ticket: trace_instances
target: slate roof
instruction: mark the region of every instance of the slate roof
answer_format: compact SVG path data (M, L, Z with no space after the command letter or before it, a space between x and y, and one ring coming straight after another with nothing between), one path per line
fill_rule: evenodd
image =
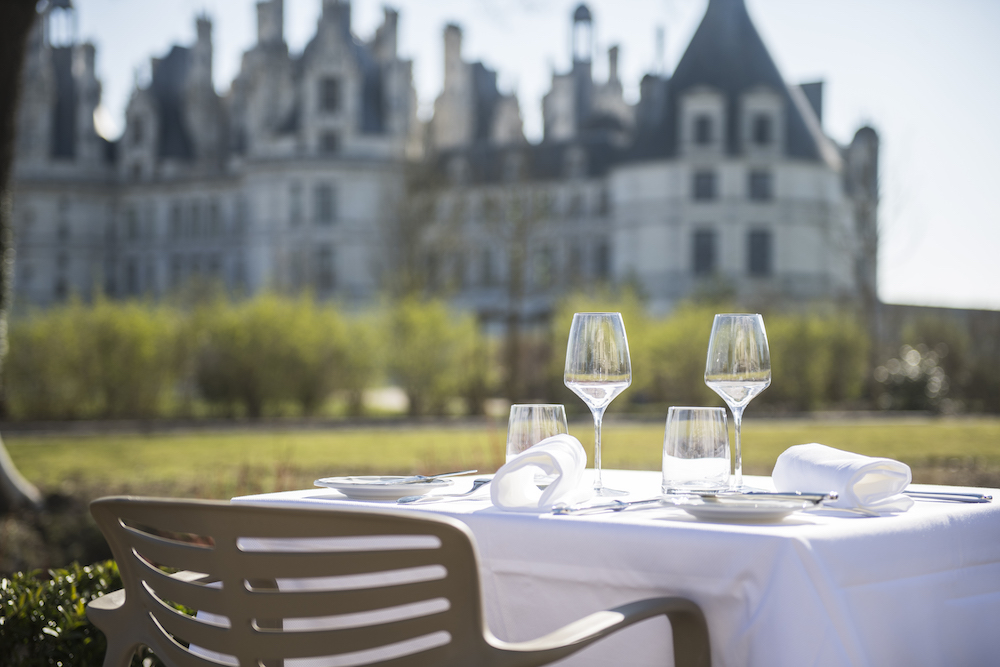
M56 47L52 49L52 62L56 87L56 99L52 119L52 131L51 158L75 158L77 92L72 70L72 47L66 47Z
M688 90L701 86L711 87L724 95L726 102L726 152L731 155L741 154L743 150L739 128L739 101L742 94L756 87L768 87L784 98L786 123L785 149L788 156L808 160L822 160L824 138L817 132L818 124L816 117L807 120L805 114L814 113L812 107L798 103L784 81L750 18L743 0L710 0L705 15L668 84L664 114L659 122L638 137L631 155L638 158L676 155L678 147L679 98Z
M150 91L156 103L159 128L157 140L157 154L159 158L171 158L189 160L195 157L193 145L183 114L183 104L184 86L191 63L190 48L174 46L166 57L153 60L152 76Z
M343 38L349 43L352 55L362 75L362 89L360 98L359 121L358 129L365 134L379 134L385 132L385 108L382 70L368 46L351 33L349 26L349 18L342 17L338 24L343 30ZM310 61L315 58L320 45L321 37L318 32L308 43L302 53L293 63L294 76L300 80ZM300 99L296 104L291 117L284 119L280 132L293 132L299 128L301 109Z

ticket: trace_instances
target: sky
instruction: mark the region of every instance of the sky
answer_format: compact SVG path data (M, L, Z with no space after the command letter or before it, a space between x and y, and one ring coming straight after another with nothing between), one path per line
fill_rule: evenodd
M881 135L881 178L879 291L883 302L1000 309L1000 204L993 195L1000 177L1000 1L979 0L746 0L750 15L787 82L824 81L824 129L837 143L848 143L860 126L871 125ZM576 0L353 0L353 32L367 40L380 23L386 3L400 12L399 54L414 61L414 81L423 118L427 116L442 84L442 30L450 21L463 27L463 55L496 70L501 91L518 93L527 136L536 142L541 136L541 97L548 90L552 73L566 71L570 63L570 19ZM97 69L104 88L99 123L104 135L113 139L121 133L125 106L136 81L147 81L150 56L164 55L173 43L188 44L194 40L194 16L204 12L214 20L214 81L223 95L238 71L242 54L256 39L256 0L75 0L78 36L97 45ZM595 78L607 78L607 47L620 46L619 71L628 101L636 101L641 75L659 68L672 72L703 15L708 0L591 0L595 38ZM292 53L299 53L314 33L322 0L285 0L285 36ZM656 29L664 30L665 48L661 58L657 54Z

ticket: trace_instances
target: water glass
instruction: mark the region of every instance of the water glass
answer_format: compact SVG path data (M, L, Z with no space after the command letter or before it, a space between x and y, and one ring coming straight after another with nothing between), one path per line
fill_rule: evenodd
M729 485L730 469L730 451L726 408L718 407L669 407L663 447L662 473L663 493L681 491L711 491L724 489Z
M506 452L507 463L524 451L551 436L559 434L568 434L568 429L564 406L560 404L515 404L511 406L507 433Z

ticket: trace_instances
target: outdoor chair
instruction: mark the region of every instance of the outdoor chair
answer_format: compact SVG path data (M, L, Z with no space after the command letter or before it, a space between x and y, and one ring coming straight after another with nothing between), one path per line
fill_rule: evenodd
M192 500L110 497L94 501L90 509L110 545L121 572L123 589L92 601L87 608L88 617L108 638L104 667L127 667L138 646L145 645L170 667L221 665L378 665L388 667L504 667L542 665L563 658L624 627L660 614L670 618L676 665L710 665L707 624L699 607L690 600L674 597L649 598L598 612L531 642L506 642L493 637L483 618L477 555L471 531L456 519L412 511L333 507L313 509Z

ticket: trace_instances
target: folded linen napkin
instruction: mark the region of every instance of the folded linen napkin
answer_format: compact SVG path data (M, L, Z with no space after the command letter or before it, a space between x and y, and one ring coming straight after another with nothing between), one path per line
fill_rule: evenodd
M575 503L584 501L593 494L588 484L582 483L587 459L585 450L577 438L566 434L559 434L545 439L516 456L497 471L491 484L491 497L493 505L504 510L526 512L548 512L557 503ZM556 477L544 490L539 489L535 481L538 474Z
M903 512L910 508L914 501L901 493L912 481L911 469L905 464L891 459L866 456L815 443L792 446L779 456L772 474L772 480L777 491L827 492L836 491L840 498L828 506L844 508L861 508L881 513Z

